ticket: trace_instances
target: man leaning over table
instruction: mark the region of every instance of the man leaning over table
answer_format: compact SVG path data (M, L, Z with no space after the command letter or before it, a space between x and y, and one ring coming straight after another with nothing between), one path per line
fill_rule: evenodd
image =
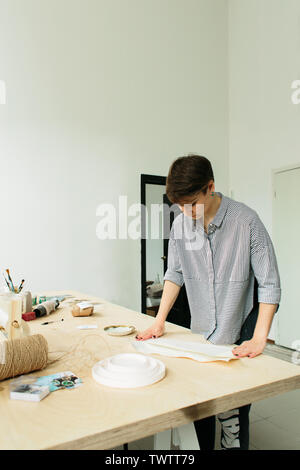
M160 307L154 322L150 327L136 336L137 340L156 338L164 334L165 322L184 282L191 313L191 332L201 334L210 342L216 344L238 344L232 350L236 356L253 358L262 353L265 347L274 315L278 310L281 297L280 279L275 252L270 236L256 211L244 204L215 191L214 176L210 161L206 157L195 155L176 158L170 167L167 179L166 194L171 202L178 205L182 211L174 220L170 233L168 255L168 268L164 276L164 287ZM221 448L231 450L249 448L249 405L217 415L221 425ZM215 415L204 419L193 421L201 450L213 450L215 441ZM186 249L186 240L182 235L182 228L187 220L188 216L196 234L202 235L202 244L195 249ZM200 212L199 207L203 208L203 218Z

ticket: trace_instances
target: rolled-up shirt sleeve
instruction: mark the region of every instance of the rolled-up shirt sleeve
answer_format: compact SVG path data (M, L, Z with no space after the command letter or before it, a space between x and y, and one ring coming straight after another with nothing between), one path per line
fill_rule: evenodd
M265 227L257 213L256 213L250 223L250 244L251 266L258 283L258 302L274 304L278 304L276 311L277 312L281 298L281 284L277 261L272 241Z
M164 276L163 281L168 280L173 282L181 287L184 282L181 265L176 244L176 239L175 241L174 236L173 225L170 231L170 236L168 244L168 256L167 269Z

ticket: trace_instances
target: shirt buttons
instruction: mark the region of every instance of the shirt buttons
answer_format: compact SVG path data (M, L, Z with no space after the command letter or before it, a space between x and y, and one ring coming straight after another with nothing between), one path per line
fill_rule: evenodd
M216 227L214 224L209 224L208 227L208 233L213 233L215 231Z

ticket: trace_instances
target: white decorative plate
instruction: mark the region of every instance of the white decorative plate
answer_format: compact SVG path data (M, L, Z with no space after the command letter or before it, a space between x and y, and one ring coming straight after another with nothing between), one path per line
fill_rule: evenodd
M112 325L104 327L104 330L106 333L112 336L122 336L131 334L135 331L136 331L135 327L130 325Z
M162 379L165 375L165 366L163 362L150 356L136 353L121 353L107 358L95 364L92 369L92 373L93 377L98 383L112 387L121 388L133 388L145 386L152 384Z

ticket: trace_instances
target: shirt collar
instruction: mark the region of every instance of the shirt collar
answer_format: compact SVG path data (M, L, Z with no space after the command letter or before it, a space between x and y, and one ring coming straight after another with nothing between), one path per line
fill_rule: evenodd
M214 225L218 227L220 226L226 213L228 207L229 199L229 198L225 196L220 192L218 192L214 193L222 197L220 205L212 221L211 220L211 225Z

